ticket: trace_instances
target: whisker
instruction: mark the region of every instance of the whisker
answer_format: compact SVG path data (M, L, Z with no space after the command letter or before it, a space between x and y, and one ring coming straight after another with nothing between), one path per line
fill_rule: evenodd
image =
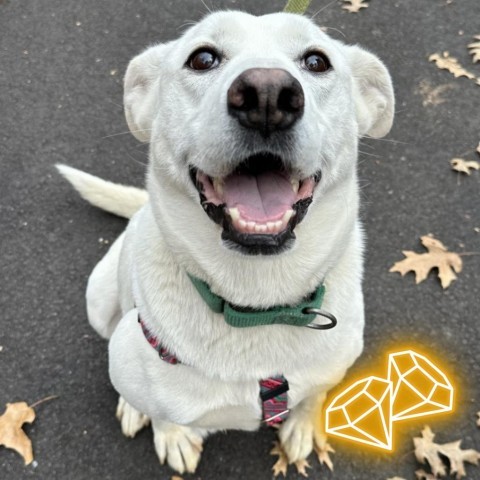
M382 156L366 152L359 150L359 152L361 155L365 155L375 158L383 158Z
M384 138L374 138L370 136L367 135L364 137L370 140L377 141L389 142L389 143L405 145L410 145L410 143L408 142L404 142L392 139Z
M177 30L179 30L185 27L189 27L194 25L198 22L192 20L190 21L188 21L182 24L177 27Z
M347 37L347 35L337 28L331 27L323 26L320 28L328 30L332 30L339 33L341 35L346 39Z
M337 2L337 0L332 0L332 1L325 5L314 14L310 17L313 20L316 16L329 7Z
M127 131L114 134L108 135L101 137L101 139L105 139L118 136L125 135L130 133L147 132L152 130L151 127L150 129L146 129L130 130Z

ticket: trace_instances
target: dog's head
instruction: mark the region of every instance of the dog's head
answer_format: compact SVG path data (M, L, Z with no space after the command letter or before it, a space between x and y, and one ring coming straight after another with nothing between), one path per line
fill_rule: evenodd
M150 143L151 161L150 178L164 193L152 198L163 215L180 224L191 221L195 214L203 217L191 226L193 236L202 230L222 239L223 248L240 251L246 254L278 254L291 248L295 244L297 224L309 222L309 209L322 207L321 196L355 174L358 137L365 135L380 137L388 133L392 124L394 105L392 86L388 72L376 56L356 46L348 46L331 38L311 21L302 16L280 13L256 17L245 13L229 11L211 14L189 30L178 40L150 48L130 62L125 79L125 110L129 127L138 139Z

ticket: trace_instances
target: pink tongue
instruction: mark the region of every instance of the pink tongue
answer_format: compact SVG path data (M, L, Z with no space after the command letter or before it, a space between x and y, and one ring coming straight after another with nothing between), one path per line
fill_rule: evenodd
M265 172L257 175L241 174L233 174L224 179L223 196L228 208L237 207L243 219L260 223L264 223L281 219L286 211L291 209L296 199L296 195L288 178L278 172Z

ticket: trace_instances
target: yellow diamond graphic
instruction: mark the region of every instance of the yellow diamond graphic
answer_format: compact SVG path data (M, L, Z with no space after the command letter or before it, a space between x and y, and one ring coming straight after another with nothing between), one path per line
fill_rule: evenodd
M453 407L453 387L446 375L426 357L410 350L389 354L388 378L392 383L392 421L396 421L444 412L451 411Z
M372 376L356 382L343 391L331 402L326 411L326 429L327 433L388 450L392 449L391 383L391 381Z

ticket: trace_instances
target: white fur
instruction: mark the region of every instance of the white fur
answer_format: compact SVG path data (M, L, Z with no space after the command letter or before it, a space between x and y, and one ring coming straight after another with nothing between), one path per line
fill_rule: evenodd
M81 195L86 200L93 205L114 214L128 219L148 201L148 195L146 191L138 188L116 184L101 179L92 175L62 164L57 164L56 167L61 174L70 182Z
M92 273L87 294L90 321L100 334L109 337L110 371L111 381L131 410L127 414L135 419L125 433L135 434L145 415L152 419L157 454L178 471L194 471L200 457L201 441L207 431L231 428L251 430L260 426L261 410L257 380L281 373L288 377L291 415L279 434L290 461L306 458L316 443L324 443L324 436L311 419L329 389L336 385L362 351L364 319L362 285L363 234L358 217L359 196L356 169L358 136L383 136L390 130L393 114L393 91L387 70L373 54L331 39L307 18L283 13L256 17L240 12L216 12L186 32L180 40L152 47L131 61L125 77L125 111L130 129L141 140L151 142L148 187L150 199L132 218L123 237L118 240ZM239 158L266 148L259 140L246 152L236 121L227 115L226 91L238 74L251 67L273 67L285 69L301 83L305 94L305 113L294 126L295 142L289 151L278 152L302 179L321 169L322 178L305 219L295 228L296 238L293 248L279 255L248 257L226 247L220 239L221 228L206 216L187 172L190 163L212 176L223 176ZM186 271L208 282L213 291L234 304L268 308L274 305L298 302L322 282L327 286L323 308L339 318L333 330L321 331L282 325L233 329L207 307L188 279ZM92 203L126 216L147 198L106 182L90 180L62 167L61 171ZM219 68L198 75L183 66L191 52L204 43L220 49L225 59ZM299 59L306 50L320 48L329 56L334 67L327 75L313 75L301 68ZM178 365L165 364L146 341L137 322L138 311L149 327L183 363ZM110 199L121 204L117 212Z

